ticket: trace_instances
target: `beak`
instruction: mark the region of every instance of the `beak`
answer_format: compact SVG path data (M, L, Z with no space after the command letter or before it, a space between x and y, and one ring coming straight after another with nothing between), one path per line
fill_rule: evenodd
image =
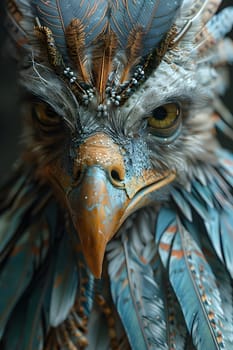
M74 224L79 235L84 255L88 266L96 278L101 278L102 266L106 245L116 232L120 225L126 203L129 201L125 192L113 186L107 177L103 169L96 167L92 167L87 170L80 186L72 191L69 197L72 209L72 215Z
M81 175L76 186L69 191L68 200L73 223L79 235L84 256L91 271L96 278L101 278L103 261L107 243L111 240L122 224L129 215L138 209L150 203L151 199L151 193L173 181L175 177L174 173L168 172L161 174L146 171L144 175L136 179L127 180L123 156L123 152L109 137L104 134L99 134L89 138L85 143L80 146L77 161L77 172Z

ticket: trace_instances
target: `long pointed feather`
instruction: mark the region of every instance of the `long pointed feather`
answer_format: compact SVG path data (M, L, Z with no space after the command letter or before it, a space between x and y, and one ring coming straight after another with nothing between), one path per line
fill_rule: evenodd
M198 349L221 349L224 345L224 337L222 329L222 324L224 317L222 309L220 295L215 280L214 276L202 252L186 230L179 223L179 231L174 239L171 253L171 257L169 265L169 274L171 282L177 297L181 305L188 328L193 338L194 343Z
M108 259L109 263L109 274L111 277L111 286L112 296L123 324L126 330L132 348L137 349L150 349L156 347L160 349L167 349L166 319L164 312L164 306L163 295L160 290L158 282L153 274L153 268L150 262L154 259L156 252L156 248L154 245L154 253L149 252L150 260L148 260L147 252L143 247L142 241L138 240L132 244L136 236L140 235L137 224L135 221L133 226L127 229L127 236L122 233L122 238L114 241L109 245ZM151 240L150 246L153 245L153 237L152 232L147 231ZM143 220L143 214L140 214L141 220ZM144 225L148 225L147 221L144 221Z
M49 316L49 321L51 326L56 327L65 320L67 316L74 304L76 295L78 279L78 275L77 271L75 258L74 254L72 250L72 244L67 236L67 232L64 232L62 238L59 243L58 247L56 247L56 260L54 268L54 273L53 284L51 287L51 298Z
M66 39L69 52L69 54L76 68L81 82L90 83L90 77L89 73L86 68L86 61L87 59L85 55L85 35L84 28L80 20L78 19L73 19L69 25L66 29Z

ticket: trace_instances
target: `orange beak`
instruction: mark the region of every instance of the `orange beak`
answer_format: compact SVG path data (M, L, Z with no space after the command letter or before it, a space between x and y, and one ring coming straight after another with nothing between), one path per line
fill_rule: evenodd
M123 152L109 137L104 134L99 134L91 137L80 146L76 164L77 168L76 171L81 175L77 184L69 193L68 198L72 219L79 236L86 261L91 271L96 278L101 278L103 260L107 243L111 240L122 224L129 215L136 210L150 203L150 194L157 189L162 187L174 180L175 176L174 172L168 172L161 174L151 171L145 171L141 177L132 179L127 181L123 156Z

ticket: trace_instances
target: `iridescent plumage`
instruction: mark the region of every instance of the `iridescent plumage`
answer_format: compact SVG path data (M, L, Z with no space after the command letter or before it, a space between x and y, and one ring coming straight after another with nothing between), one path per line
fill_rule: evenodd
M225 64L233 61L233 43L226 36L233 24L233 7L228 7L215 15L222 0L136 1L8 0L6 25L16 47L15 53L19 61L21 82L28 96L24 111L23 153L12 178L1 190L0 221L0 347L4 350L151 349L177 350L231 349L233 345L232 261L233 227L233 194L232 115L221 102L220 95L224 93L227 85ZM224 136L229 142L229 150L223 149L219 141Z

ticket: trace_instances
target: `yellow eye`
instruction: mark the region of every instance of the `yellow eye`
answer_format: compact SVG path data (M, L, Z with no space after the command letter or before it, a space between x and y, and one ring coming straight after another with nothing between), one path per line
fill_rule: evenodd
M42 103L34 105L34 113L36 118L39 122L41 124L44 126L55 126L59 124L60 122L60 118L56 113L49 105L44 103Z
M154 109L148 119L148 126L152 129L152 133L157 133L162 136L167 136L167 134L172 134L176 129L179 124L179 118L181 113L180 111L180 107L175 103L169 103L164 105L157 107L159 108Z

